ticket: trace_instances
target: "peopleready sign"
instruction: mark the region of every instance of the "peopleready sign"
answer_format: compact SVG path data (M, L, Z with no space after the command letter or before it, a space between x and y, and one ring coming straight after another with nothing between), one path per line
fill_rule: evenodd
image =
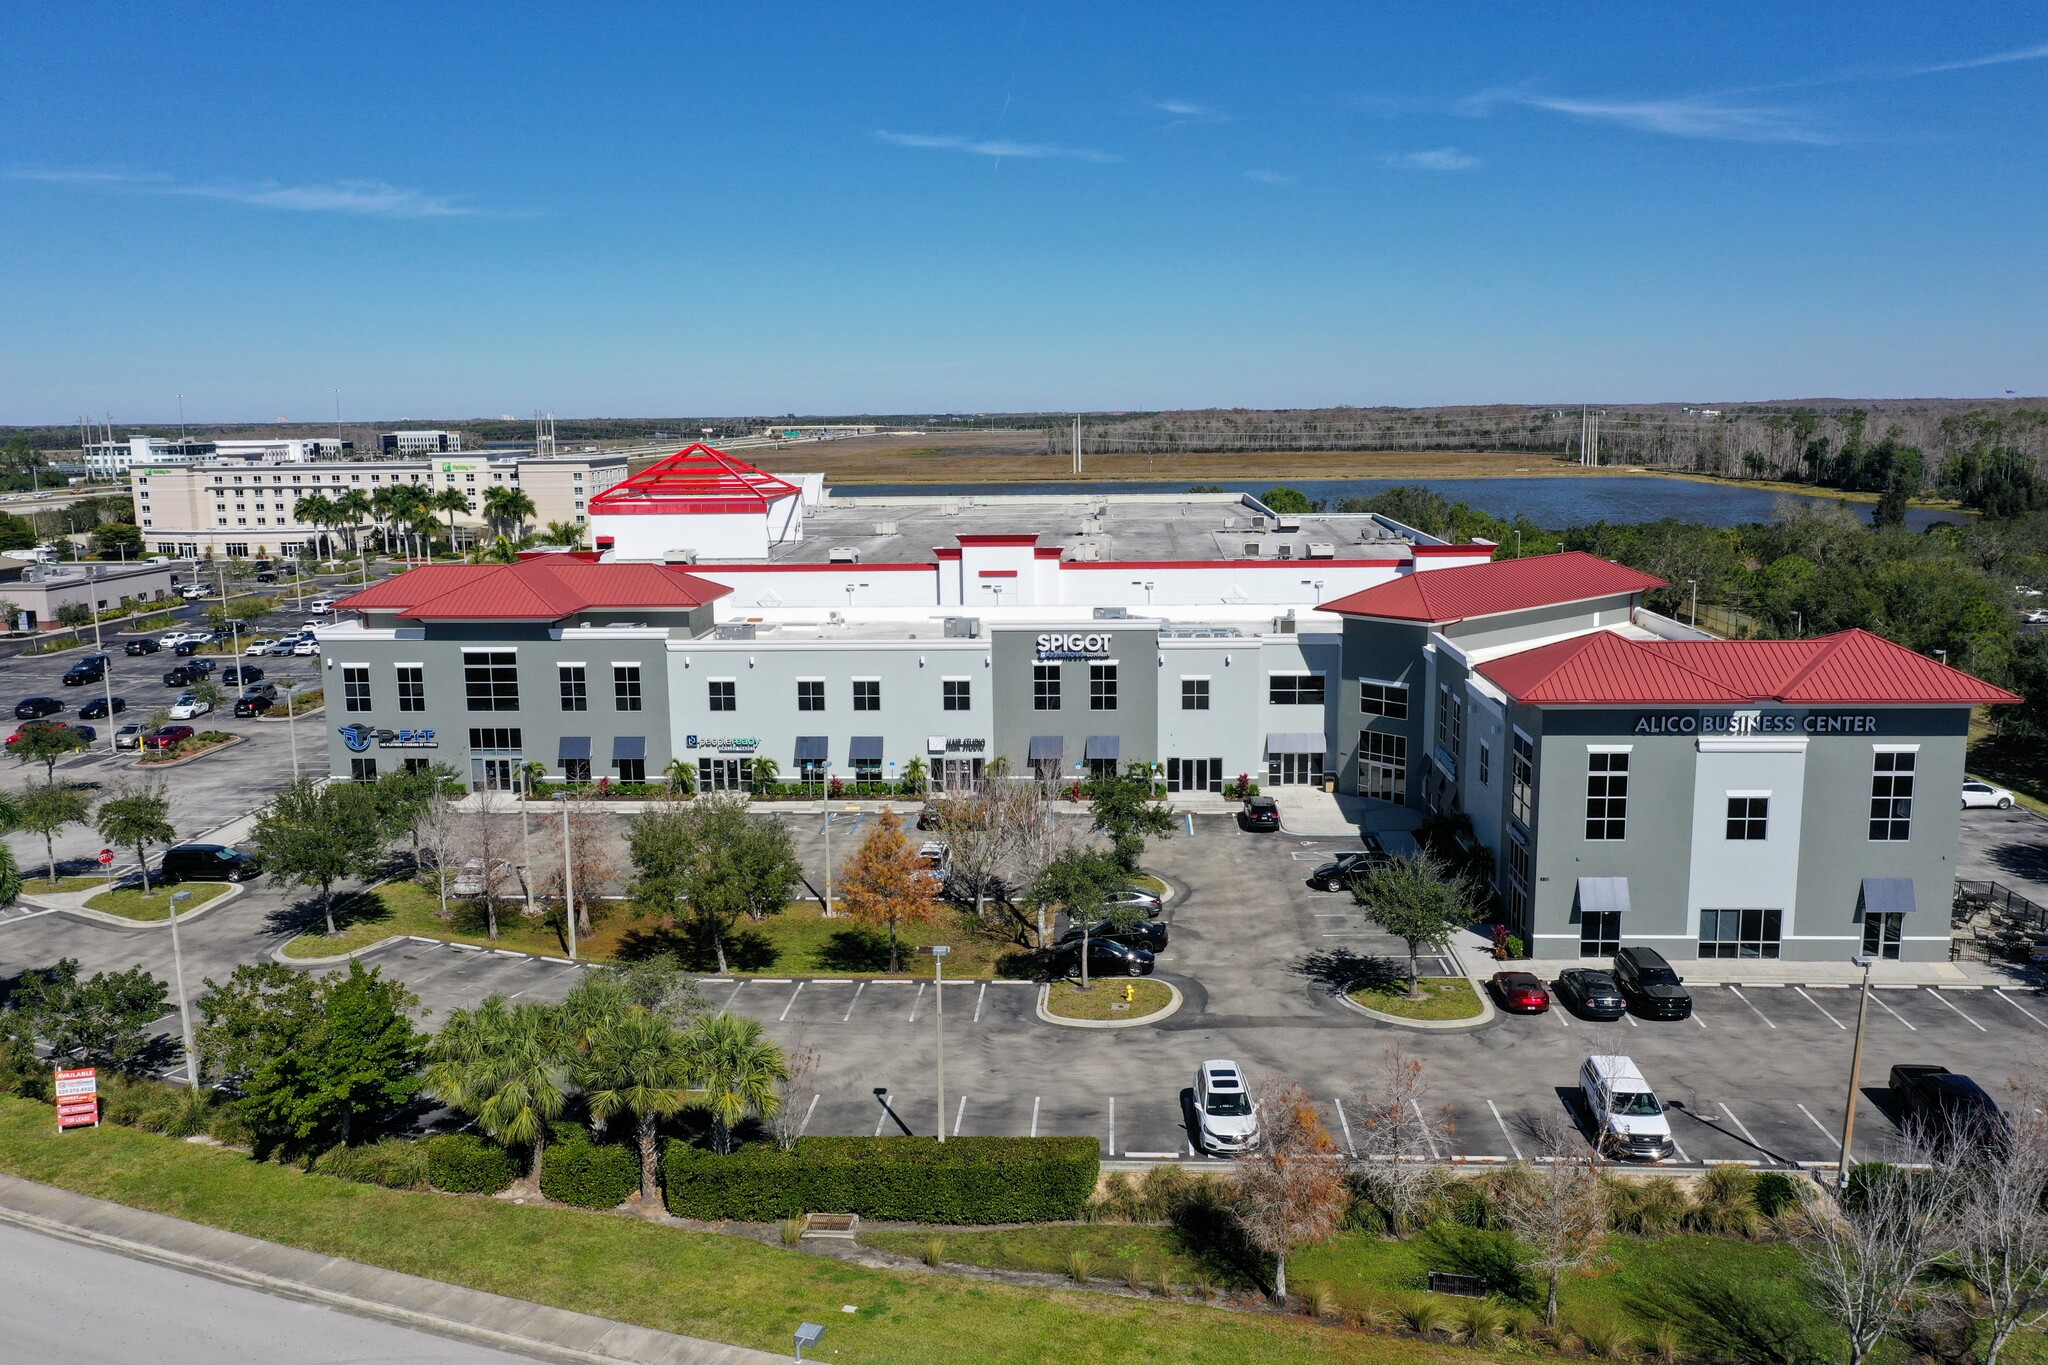
M1040 633L1036 638L1036 652L1039 660L1107 658L1113 650L1114 636L1107 633L1053 633Z
M1816 713L1805 714L1753 711L1733 711L1725 713L1663 713L1640 716L1635 724L1634 733L1646 735L1699 734L1711 735L1790 734L1878 734L1878 717L1874 714Z

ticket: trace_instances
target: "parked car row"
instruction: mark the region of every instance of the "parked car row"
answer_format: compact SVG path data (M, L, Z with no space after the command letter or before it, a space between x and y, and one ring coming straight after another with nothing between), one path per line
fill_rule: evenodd
M1693 1000L1670 965L1658 951L1644 947L1622 947L1614 957L1612 970L1579 967L1561 972L1555 984L1556 995L1577 1015L1592 1020L1613 1021L1631 1012L1651 1019L1680 1020L1690 1017ZM1537 975L1525 970L1507 969L1496 972L1489 982L1490 992L1499 1008L1513 1013L1542 1013L1550 1007L1551 991Z
M1159 919L1163 911L1163 898L1142 888L1128 887L1105 895L1104 910L1136 910L1142 919L1127 914L1092 921L1085 926L1074 922L1051 946L1053 970L1069 975L1079 975L1085 941L1089 975L1147 976L1154 972L1156 954L1164 950L1169 940L1168 926Z

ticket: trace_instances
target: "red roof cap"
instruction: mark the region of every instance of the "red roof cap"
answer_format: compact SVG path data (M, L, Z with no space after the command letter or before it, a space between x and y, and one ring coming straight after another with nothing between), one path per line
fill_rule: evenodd
M742 513L763 511L772 503L800 494L800 488L703 443L695 443L590 498L589 509L592 514Z
M426 565L336 602L340 609L392 611L409 620L557 620L586 609L687 608L702 605L730 593L731 588L664 565L595 563L566 556L545 556L508 565Z
M1643 591L1667 585L1663 579L1580 552L1562 553L1440 569L1413 570L1395 579L1319 606L1318 610L1349 615L1437 624Z
M1521 703L1561 705L1712 705L1775 702L1790 705L1964 705L2017 703L2022 698L1867 631L1853 629L1814 639L1790 641L1640 641L1602 630L1481 663L1478 671Z

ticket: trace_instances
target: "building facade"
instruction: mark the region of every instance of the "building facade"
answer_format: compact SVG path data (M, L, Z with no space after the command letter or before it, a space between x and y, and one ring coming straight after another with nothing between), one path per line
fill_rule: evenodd
M380 451L388 457L401 457L455 453L462 451L462 437L460 431L438 430L405 430L379 434Z

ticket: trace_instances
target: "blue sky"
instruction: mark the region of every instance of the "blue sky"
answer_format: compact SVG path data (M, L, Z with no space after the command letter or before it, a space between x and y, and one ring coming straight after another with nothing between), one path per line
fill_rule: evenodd
M1976 395L2048 393L2043 301L2048 298L2048 6L1912 5L1525 6L389 5L14 4L0 26L0 422L175 419L178 393L194 421L331 418L336 388L350 419L520 414L651 415Z

